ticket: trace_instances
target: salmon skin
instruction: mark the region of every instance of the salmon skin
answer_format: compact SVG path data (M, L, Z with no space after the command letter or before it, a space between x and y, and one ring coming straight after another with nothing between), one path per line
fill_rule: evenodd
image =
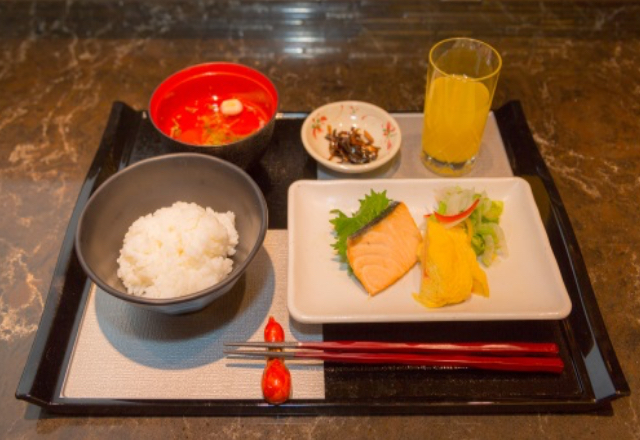
M392 202L381 214L347 239L347 259L356 277L371 296L376 295L394 283L408 272L418 260L417 248L422 238L419 230L406 205L402 202Z

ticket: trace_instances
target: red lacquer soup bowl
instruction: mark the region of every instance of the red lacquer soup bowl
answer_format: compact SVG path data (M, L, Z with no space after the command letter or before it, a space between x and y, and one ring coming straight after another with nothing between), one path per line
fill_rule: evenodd
M162 82L154 92L150 100L149 115L152 123L162 135L164 143L177 152L194 152L212 155L231 162L245 169L255 164L267 148L274 129L278 105L278 93L272 82L263 74L256 70L240 64L221 62L212 62L189 67L175 73Z

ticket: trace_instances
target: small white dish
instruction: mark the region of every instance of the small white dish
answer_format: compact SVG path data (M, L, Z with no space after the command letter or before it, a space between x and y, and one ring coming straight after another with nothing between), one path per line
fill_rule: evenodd
M288 265L288 311L295 320L305 323L354 323L377 322L526 320L557 320L565 318L571 312L571 302L528 183L520 178L461 178L453 179L382 179L319 181L297 181L289 188L288 199L289 260ZM420 267L419 263L399 281L378 295L370 297L339 260L331 245L335 240L330 219L335 217L330 211L337 208L348 214L356 211L362 198L373 189L379 192L385 190L390 199L405 202L421 230L425 229L424 215L432 212L436 205L435 190L452 185L486 192L490 198L504 202L501 224L506 236L509 255L498 259L486 271L490 289L490 298L474 295L465 302L440 308L429 309L416 302L411 295L420 289Z
M402 138L399 126L395 119L388 113L379 107L368 103L357 101L341 101L325 105L315 110L305 119L301 131L301 136L303 144L308 153L319 163L332 170L344 173L362 173L371 171L380 167L392 160L399 150ZM325 137L330 127L339 131L343 130L348 131L353 127L365 130L373 137L375 146L380 147L377 159L365 164L353 164L345 162L341 162L336 158L330 159L329 142Z

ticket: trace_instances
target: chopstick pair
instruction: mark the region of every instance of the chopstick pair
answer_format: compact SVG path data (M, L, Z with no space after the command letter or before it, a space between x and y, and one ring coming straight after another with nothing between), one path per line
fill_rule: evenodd
M558 356L558 346L553 343L427 343L350 341L328 341L326 342L286 342L278 343L256 342L226 342L224 346L262 348L262 350L225 350L226 355L241 356L276 357L286 359L311 359L334 362L369 364L397 364L442 367L459 367L489 370L531 372L561 373L564 368L564 363ZM284 351L291 348L294 351Z

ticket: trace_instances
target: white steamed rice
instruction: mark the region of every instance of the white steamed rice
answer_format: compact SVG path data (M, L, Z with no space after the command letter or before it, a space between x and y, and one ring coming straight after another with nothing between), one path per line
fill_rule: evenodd
M231 272L233 263L230 257L236 253L235 247L238 243L238 234L235 228L235 216L234 212L218 213L209 208L203 208L194 203L176 202L172 206L159 209L153 213L139 218L130 227L125 236L118 260L119 268L117 272L129 294L154 298L172 298L187 295L211 286L219 282Z

